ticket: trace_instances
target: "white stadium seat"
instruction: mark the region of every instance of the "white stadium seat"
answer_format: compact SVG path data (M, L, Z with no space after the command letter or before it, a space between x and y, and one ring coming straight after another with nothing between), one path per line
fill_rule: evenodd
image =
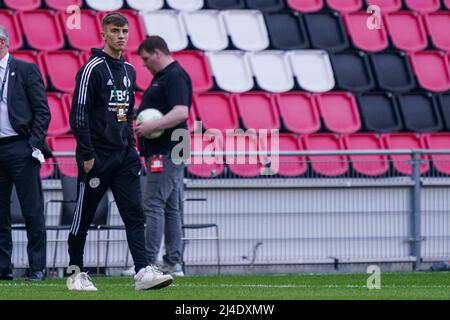
M132 9L140 11L153 11L158 10L162 8L164 4L164 0L127 0L127 3Z
M194 11L203 8L204 2L204 0L166 0L167 4L172 8L176 10L185 11Z
M122 8L124 4L124 0L107 0L109 1L101 0L86 0L87 5L91 8L98 11L113 11L118 10Z
M227 29L227 31L231 38L234 45L239 49L247 51L257 51L266 49L269 45L269 39L268 34L263 16L261 12L257 10L226 10L221 12Z
M225 50L227 51L213 52L207 52L211 68L217 84L222 90L236 93L249 91L253 88L254 84L252 75L245 52L236 50Z
M291 90L294 86L294 81L292 72L284 52L282 51L269 50L267 51L263 51L252 53L248 53L250 63L253 73L260 88L266 91L273 92L285 92Z
M297 50L295 51L291 51L287 53L293 73L295 76L300 87L307 91L316 92L326 92L332 90L335 85L334 74L327 51L321 50Z
M189 34L192 44L197 48L204 51L218 51L226 49L228 45L228 39L225 26L218 10L200 10L192 12L185 12L182 14L188 34Z
M141 12L143 19L147 35L157 35L162 37L167 42L170 51L179 51L185 49L188 45L188 40L186 31L179 11L173 10L159 10L152 12Z

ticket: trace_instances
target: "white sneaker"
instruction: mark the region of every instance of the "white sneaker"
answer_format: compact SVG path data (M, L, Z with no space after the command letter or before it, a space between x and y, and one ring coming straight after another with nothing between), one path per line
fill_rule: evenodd
M67 280L67 286L69 290L84 291L97 291L97 289L92 282L91 279L87 273L83 272L81 272L74 276L69 277Z
M128 269L122 271L121 274L123 276L132 276L136 275L135 269L134 265L132 266Z
M164 274L169 274L173 276L180 277L184 276L183 268L182 268L181 264L177 263L173 265L171 265L167 264L162 266L160 269L163 273Z
M174 278L170 275L165 275L154 266L150 265L145 268L143 268L134 276L135 284L135 290L139 290L158 289L163 288L171 284Z

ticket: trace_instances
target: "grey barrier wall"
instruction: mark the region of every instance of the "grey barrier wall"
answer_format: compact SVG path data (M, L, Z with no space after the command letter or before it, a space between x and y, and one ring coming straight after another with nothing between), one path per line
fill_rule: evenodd
M237 177L231 170L225 171L221 177L198 179L186 173L185 198L197 198L205 201L185 201L184 206L184 223L216 223L219 228L219 251L213 229L185 230L185 242L184 261L187 266L216 266L220 257L220 266L243 265L289 265L323 263L382 262L411 262L415 270L420 269L421 262L446 259L450 257L450 178L444 168L450 169L450 150L432 150L433 154L439 156L440 166L431 160L431 150L395 150L382 152L367 151L313 152L280 152L280 162L287 166L305 162L307 170L299 177L281 177L275 174L251 178ZM90 230L87 242L85 264L91 267L122 268L133 264L126 242L125 232L121 230L100 230ZM67 231L52 231L48 230L48 267L62 268L68 265L67 243ZM16 268L27 267L25 232L15 230L13 234L13 262ZM56 175L54 179L44 179L45 200L62 199L61 184ZM349 168L344 174L329 176L318 174L313 167L318 164L332 167L345 165ZM46 219L48 226L58 225L62 204L48 203ZM387 169L382 175L368 176L354 169L366 163L369 168L378 162L385 164ZM124 226L110 194L108 225ZM403 173L401 166L410 167L410 174ZM315 160L319 156L329 156L329 160L325 159ZM336 160L331 156L341 156L346 158ZM71 154L57 154L57 157L66 156ZM407 157L399 160L393 156ZM387 157L376 160L372 157Z

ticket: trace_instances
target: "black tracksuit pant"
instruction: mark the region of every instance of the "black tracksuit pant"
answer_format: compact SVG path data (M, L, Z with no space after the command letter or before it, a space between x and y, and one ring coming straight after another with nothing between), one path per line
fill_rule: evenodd
M78 169L78 193L74 216L68 240L70 260L70 264L83 268L83 253L88 229L93 220L98 204L106 192L110 188L113 194L122 219L124 221L129 248L134 261L136 272L147 266L148 262L145 246L145 236L144 217L142 208L140 183L141 165L139 157L135 149L130 146L120 150L112 150L96 149L94 167L87 175L83 168L83 161L77 157Z

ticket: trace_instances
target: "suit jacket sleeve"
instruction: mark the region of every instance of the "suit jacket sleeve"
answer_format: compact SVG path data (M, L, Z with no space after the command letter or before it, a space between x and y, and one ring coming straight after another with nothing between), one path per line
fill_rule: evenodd
M30 64L27 74L27 79L26 92L31 108L33 115L33 123L31 129L31 135L29 139L29 144L43 151L45 143L45 140L51 117L47 99L46 92L42 77L37 66L33 64Z

